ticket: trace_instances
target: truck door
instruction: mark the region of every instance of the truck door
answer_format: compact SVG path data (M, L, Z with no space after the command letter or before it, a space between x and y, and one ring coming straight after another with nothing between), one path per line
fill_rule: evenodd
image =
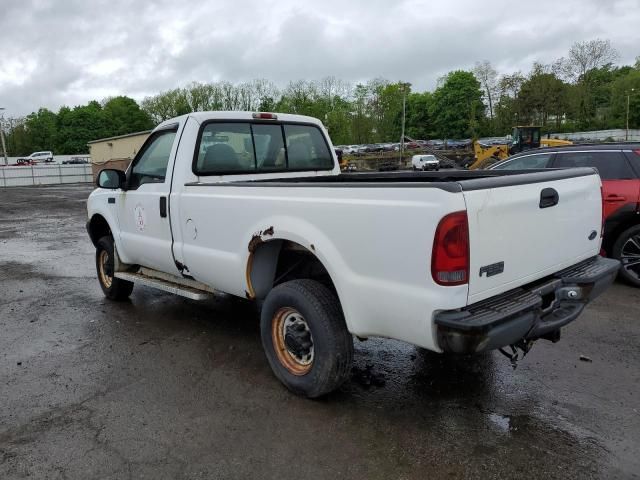
M123 251L119 253L124 262L139 265L169 273L178 273L172 254L172 236L168 212L168 199L170 192L172 166L170 160L176 157L178 124L156 131L149 137L133 161L127 176L127 188L119 198L118 212L120 221L120 239Z

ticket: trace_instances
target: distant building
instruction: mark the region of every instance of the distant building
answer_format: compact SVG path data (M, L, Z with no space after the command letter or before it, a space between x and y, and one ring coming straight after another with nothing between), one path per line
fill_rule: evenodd
M91 161L94 179L99 171L105 168L111 168L125 170L150 134L151 130L100 139L88 142L90 150Z

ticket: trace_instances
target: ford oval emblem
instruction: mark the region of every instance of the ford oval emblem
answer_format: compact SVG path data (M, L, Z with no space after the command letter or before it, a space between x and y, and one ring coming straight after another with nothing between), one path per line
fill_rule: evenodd
M594 240L597 236L597 231L593 230L588 237L589 240Z

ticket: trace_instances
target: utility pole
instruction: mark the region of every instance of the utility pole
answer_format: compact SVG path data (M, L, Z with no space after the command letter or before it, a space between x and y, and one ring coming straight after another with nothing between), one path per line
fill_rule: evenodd
M630 98L630 94L635 90L633 87L627 95L626 114L626 128L625 141L628 141L629 129L629 116Z
M4 112L5 108L4 107L0 107L0 111L3 113L0 116L0 138L2 146L4 159L4 165L7 166L8 164L8 160L5 141L4 132Z
M402 165L404 151L405 139L405 133L406 111L406 98L407 88L410 87L410 84L405 82L401 84L402 86L403 99L402 116L401 138L400 147L400 162Z

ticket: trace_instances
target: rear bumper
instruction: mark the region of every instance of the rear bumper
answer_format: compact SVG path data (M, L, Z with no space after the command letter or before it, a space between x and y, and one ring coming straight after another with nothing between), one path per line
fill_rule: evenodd
M540 281L454 311L442 311L436 314L435 321L439 346L444 352L463 353L472 353L495 349L514 344L521 340L533 340L546 337L551 338L564 326L577 318L587 304L603 292L615 280L619 267L619 261L598 256L582 262Z

